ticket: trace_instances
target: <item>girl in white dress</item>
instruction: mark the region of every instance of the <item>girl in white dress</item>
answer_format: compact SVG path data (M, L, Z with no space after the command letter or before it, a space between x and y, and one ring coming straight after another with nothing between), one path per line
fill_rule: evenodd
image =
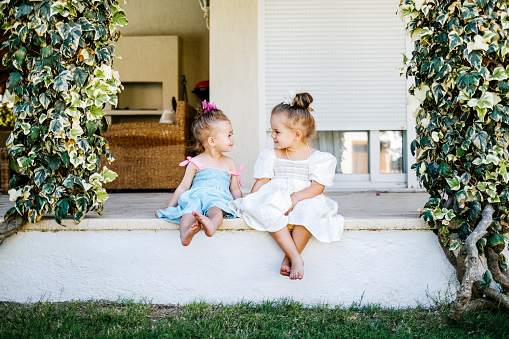
M285 254L281 267L280 273L293 279L303 279L304 263L300 254L313 234L321 242L339 241L343 232L344 218L337 214L338 207L336 202L322 195L325 186L332 185L337 160L332 154L318 151L307 143L315 134L315 123L309 106L313 99L309 93L300 93L275 106L272 111L270 121L274 143L274 149L267 149L261 152L256 162L254 170L255 183L249 195L229 203L230 207L239 215L243 217L249 226L259 231L268 231ZM292 226L294 231L290 232L288 225Z

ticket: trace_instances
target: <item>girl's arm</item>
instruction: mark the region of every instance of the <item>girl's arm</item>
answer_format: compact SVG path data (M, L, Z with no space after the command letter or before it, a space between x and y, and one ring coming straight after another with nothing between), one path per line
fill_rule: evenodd
M256 180L255 184L254 184L250 193L254 193L260 189L264 184L268 183L271 179L269 178L261 178Z
M235 199L241 198L243 197L242 193L240 189L239 181L238 180L238 176L234 175L232 175L232 177L230 187L230 191L234 200Z
M193 180L197 170L197 168L193 163L189 163L186 168L186 170L183 178L181 182L175 191L170 201L167 206L168 207L176 207L178 204L178 200L181 194L186 191L191 187L192 183Z
M292 194L291 195L292 207L284 214L287 215L292 211L294 207L299 201L315 197L323 193L325 186L316 182L316 181L312 180L311 182L311 186L308 187L300 191L296 192Z

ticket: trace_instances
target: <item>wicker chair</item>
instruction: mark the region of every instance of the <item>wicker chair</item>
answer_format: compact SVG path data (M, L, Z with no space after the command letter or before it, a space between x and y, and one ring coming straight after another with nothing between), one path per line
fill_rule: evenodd
M108 140L115 161L108 165L104 158L102 163L119 175L113 182L104 185L108 189L173 189L177 187L185 173L185 168L178 165L190 154L189 147L191 139L191 125L197 112L185 102L181 101L177 105L175 124L145 123L126 123L112 124L103 136Z

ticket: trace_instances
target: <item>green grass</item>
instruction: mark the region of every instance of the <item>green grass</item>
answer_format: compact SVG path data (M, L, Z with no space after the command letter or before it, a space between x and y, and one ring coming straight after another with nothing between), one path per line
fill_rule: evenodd
M96 302L43 303L28 304L0 303L0 338L203 338L353 338L509 338L509 313L502 310L496 311L481 311L474 313L466 313L459 323L450 323L447 319L448 307L444 305L431 309L422 308L401 310L387 309L373 306L342 308L315 307L307 308L297 303L288 301L270 302L260 304L244 303L232 305L218 305L203 303L195 303L184 306L170 306L128 302Z

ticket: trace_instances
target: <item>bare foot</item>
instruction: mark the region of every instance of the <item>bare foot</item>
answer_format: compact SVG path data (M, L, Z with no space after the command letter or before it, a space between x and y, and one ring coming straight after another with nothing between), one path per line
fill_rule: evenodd
M290 279L294 280L299 279L303 279L304 271L304 263L301 259L299 260L295 260L295 261L291 263L291 271L289 277Z
M214 221L209 218L208 217L196 212L192 212L193 215L199 223L203 226L205 233L208 237L212 237L214 234L217 228L214 222Z
M285 255L281 265L280 274L284 276L289 276L291 272L291 263L288 257Z
M192 224L191 224L188 230L183 235L181 232L181 242L183 246L188 246L191 242L194 236L195 235L201 230L201 226L199 222L197 220Z

